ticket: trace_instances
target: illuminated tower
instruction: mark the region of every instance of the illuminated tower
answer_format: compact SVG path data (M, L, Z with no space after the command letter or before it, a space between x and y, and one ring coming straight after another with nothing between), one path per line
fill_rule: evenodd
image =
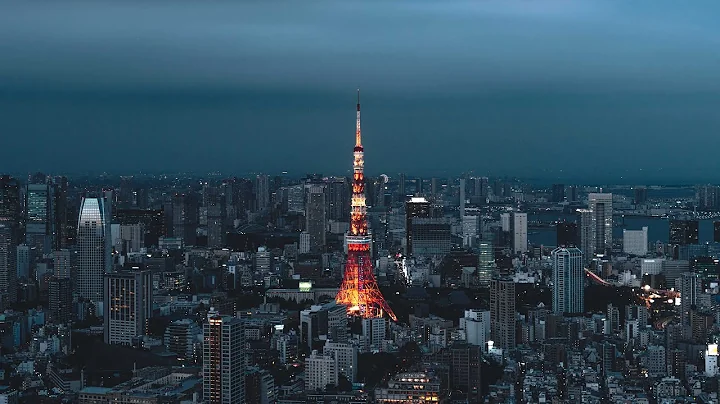
M359 90L358 97L356 127L356 143L354 149L353 179L352 187L350 229L347 235L347 245L348 255L342 284L336 298L337 303L346 306L349 315L358 316L364 318L374 318L381 317L386 314L396 321L397 319L380 292L374 273L370 252L371 237L368 233L368 224L366 214L364 168L364 151L361 141L360 110Z

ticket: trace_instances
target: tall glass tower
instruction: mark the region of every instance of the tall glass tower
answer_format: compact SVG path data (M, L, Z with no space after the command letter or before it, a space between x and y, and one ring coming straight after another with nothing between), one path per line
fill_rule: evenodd
M567 313L584 313L584 285L585 281L583 263L582 252L576 247L565 248L561 247L552 251L553 269L553 313L560 315Z
M104 297L103 288L103 278L105 273L110 272L111 259L110 254L109 225L106 215L105 201L101 198L83 198L78 221L77 238L77 250L78 248L75 290L80 297L95 303L97 312L102 314L102 302Z

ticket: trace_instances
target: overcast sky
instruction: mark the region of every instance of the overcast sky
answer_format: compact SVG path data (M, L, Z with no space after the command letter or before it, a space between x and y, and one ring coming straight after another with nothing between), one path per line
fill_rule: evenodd
M194 1L162 1L0 2L0 171L93 172L130 173L139 170L245 173L249 171L340 174L351 169L356 87L361 87L367 170L375 174L404 172L425 175L449 175L471 170L480 174L541 178L716 181L720 138L720 5L717 1L623 0L473 0Z

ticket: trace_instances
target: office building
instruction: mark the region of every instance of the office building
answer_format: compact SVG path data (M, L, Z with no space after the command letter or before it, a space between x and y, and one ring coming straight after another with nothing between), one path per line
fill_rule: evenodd
M477 396L480 392L481 386L482 349L478 346L470 345L466 343L456 342L449 347L448 352L450 356L449 360L450 374L450 388L465 392L468 396L477 398ZM472 403L478 401L468 401Z
M485 352L487 352L487 344L491 337L491 316L490 311L474 309L467 309L464 313L464 317L460 318L459 325L460 329L465 330L466 340L468 344L478 346Z
M493 243L489 241L483 241L478 244L478 252L477 281L479 286L484 287L488 287L492 278L495 274L496 270L495 257Z
M502 213L500 216L502 228L503 232L507 233L510 246L515 254L527 252L527 214L518 212L510 212L508 213Z
M462 178L459 181L459 215L461 219L465 214L465 209L467 197L466 194L466 179Z
M73 308L72 305L72 289L71 280L68 278L62 278L52 277L49 281L48 287L49 313L51 320L56 323L66 323L72 319Z
M28 246L35 248L39 255L47 253L52 249L52 200L51 189L44 175L33 176L33 182L27 184L25 217L26 233L25 241Z
M714 221L713 224L713 242L718 243L720 243L720 221Z
M640 230L631 230L623 229L623 252L630 255L645 256L648 252L648 227L644 227Z
M338 370L338 362L333 351L326 352L321 354L317 350L313 350L310 356L307 357L305 363L305 387L306 391L324 391L328 385L337 386L339 373Z
M224 228L224 216L221 205L211 205L206 208L207 232L207 244L209 248L219 248L224 246L224 237L225 233Z
M30 279L31 275L31 268L33 267L34 259L34 253L35 251L25 244L21 244L16 247L16 252L17 278L26 280Z
M16 250L17 242L17 228L10 222L0 221L0 307L12 302L16 302L18 294L17 265L17 254Z
M427 199L420 197L414 197L405 203L406 219L406 252L409 257L413 254L413 232L412 221L416 218L429 218L432 216L430 203Z
M153 288L151 271L132 270L105 274L105 290L104 341L109 344L132 345L133 339L145 335L147 330L148 322L152 315L152 294Z
M240 319L227 316L222 316L212 308L208 314L208 321L204 324L203 341L203 397L210 404L240 404L245 402L245 370L246 366L245 349L245 339L243 323Z
M590 193L588 196L588 207L593 213L594 218L593 222L595 227L595 253L598 254L608 255L612 249L613 212L612 197L612 193Z
M647 187L641 186L639 186L634 188L634 199L633 201L635 205L642 205L646 203L648 199L648 192Z
M255 201L256 211L260 211L264 210L268 208L270 204L270 183L268 175L261 174L256 177L255 190Z
M558 222L556 226L556 241L557 247L578 247L580 244L579 239L579 235L577 223L569 222Z
M411 225L412 240L408 240L412 242L412 254L415 256L443 256L449 253L452 247L451 240L451 224L446 218L413 218Z
M588 209L578 209L577 212L578 216L580 245L579 247L583 255L583 263L586 263L593 259L595 252L596 241L595 222L595 217L592 210Z
M74 251L64 249L53 252L54 276L58 278L67 278L72 280L75 279L76 274L75 271L75 255Z
M324 184L310 184L306 186L306 201L305 205L306 211L305 215L306 223L306 231L310 238L310 251L316 253L324 252L326 244L327 216L326 207L326 194L327 190Z
M439 378L431 374L422 372L420 373L400 373L392 377L386 388L377 388L375 391L375 403L415 403L440 402L440 388L441 382Z
M698 304L698 298L703 291L702 288L702 280L699 274L691 272L684 272L679 275L676 282L675 287L680 293L681 298L680 300L681 304L679 305L681 324L688 326L690 325L690 311Z
M699 221L695 220L684 220L672 219L669 224L669 244L679 246L683 245L698 244L699 238Z
M477 243L477 239L480 233L481 229L481 216L477 215L466 215L462 217L462 226L463 246L472 248L475 247Z
M198 207L195 195L178 193L173 196L172 203L172 217L173 237L183 239L184 245L191 246L195 245L197 241L197 228L199 224Z
M194 362L196 344L200 341L198 337L202 336L202 331L193 319L181 319L171 322L167 327L164 336L164 345L168 352L175 353L180 361L186 362Z
M563 184L553 184L552 187L551 202L559 203L564 201L565 199L565 185Z
M558 248L552 251L553 271L553 288L552 292L553 302L553 313L560 315L567 313L584 313L584 286L585 282L584 269L582 258L582 252L577 248L571 247L569 248Z
M383 352L385 349L384 345L386 334L387 320L384 318L364 318L362 321L362 344L361 348L363 353L368 352Z
M491 338L494 342L494 345L505 350L515 348L516 342L516 335L515 284L512 278L496 277L491 280L490 289L490 310Z
M350 343L333 342L328 339L323 348L323 353L330 355L337 360L337 365L338 373L344 375L350 383L355 383L357 380L358 350L356 346Z
M103 288L103 280L104 274L110 272L111 266L109 231L110 227L105 215L107 211L105 207L105 202L103 198L83 198L79 214L77 234L76 276L74 287L79 297L98 304L96 308L98 314L102 313L102 302L104 297Z
M328 220L343 222L349 222L350 207L351 203L350 198L350 185L348 181L345 177L331 177L326 182L326 216Z

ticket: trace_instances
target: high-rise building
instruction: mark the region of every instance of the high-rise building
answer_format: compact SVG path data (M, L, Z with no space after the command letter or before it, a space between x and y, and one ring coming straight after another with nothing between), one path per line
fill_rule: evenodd
M172 352L177 355L179 360L193 362L195 354L195 347L198 335L202 335L202 331L193 319L181 319L171 322L166 328L164 336L164 345L168 352Z
M467 343L472 345L479 346L486 352L487 350L487 344L491 337L491 318L490 311L479 310L475 309L465 310L464 317L460 318L459 324L461 329L465 331Z
M44 175L38 175L34 182L27 184L25 218L26 228L26 244L37 250L41 254L48 253L52 246L52 200L51 189Z
M579 201L578 192L578 187L576 186L568 186L566 189L566 198L568 202L577 202Z
M350 188L348 181L345 177L332 177L327 180L326 199L326 212L327 220L330 220L344 222L349 222Z
M502 213L500 216L502 227L502 231L507 233L511 247L514 253L520 254L528 251L527 242L527 213L513 212L509 212L507 213Z
M495 274L496 267L494 250L492 242L488 241L483 241L478 244L478 284L482 287L488 287L492 278Z
M323 353L332 355L337 361L338 373L344 375L350 383L355 383L357 378L357 360L358 351L356 346L350 343L333 342L328 339L323 348Z
M577 209L578 216L580 243L579 248L581 249L583 256L583 263L586 263L594 257L595 253L596 240L595 223L595 217L592 210L588 209Z
M646 203L648 198L647 195L647 187L641 186L639 186L634 188L634 204L637 205L642 205Z
M52 248L56 250L67 248L70 244L70 236L72 232L71 226L69 222L68 201L68 182L67 177L54 177L52 192L53 199L52 201L53 223L52 228L54 232L53 237L53 244Z
M431 177L431 187L430 192L432 196L436 196L439 194L440 190L440 182L438 178L433 177L432 179Z
M553 184L552 187L552 192L551 201L556 203L563 202L565 199L565 185L563 184Z
M672 219L669 224L669 244L680 246L681 245L698 244L699 240L699 221L695 220L680 220Z
M72 319L72 291L71 280L68 278L62 278L52 277L49 282L48 288L49 294L49 314L53 322L58 323L66 323Z
M73 280L76 276L74 263L75 256L74 252L68 249L64 249L53 252L54 276L58 278L67 278Z
M383 318L366 318L362 320L362 352L380 352L384 351L384 343L386 336L387 319Z
M77 252L76 278L74 284L75 289L79 297L95 303L101 303L96 307L98 314L103 312L101 304L104 298L103 287L103 280L104 274L110 272L111 267L110 246L110 226L105 215L107 211L105 207L105 202L103 198L83 198L78 221L77 240Z
M516 335L515 284L512 278L500 277L496 277L491 280L490 289L490 311L491 337L494 342L494 345L503 349L511 349L515 348L516 340Z
M177 238L182 238L184 245L195 245L197 241L196 232L199 224L198 209L196 198L190 194L176 194L173 196L172 211L172 218L173 236Z
M4 305L10 302L16 302L18 290L17 273L17 262L16 264L17 254L16 250L17 244L17 229L11 222L0 221L0 304Z
M406 190L406 177L404 173L399 173L398 187L399 202L404 202L408 196Z
M338 370L338 361L333 351L326 352L321 354L317 350L313 350L310 356L307 357L305 363L305 389L308 391L323 391L329 385L337 386L339 373Z
M246 366L244 329L242 320L234 317L222 316L212 308L208 314L208 321L204 324L203 365L203 398L210 404L242 404L245 400L245 370Z
M593 212L595 229L595 253L605 255L609 254L612 249L613 212L612 197L612 193L590 193L588 196L588 207Z
M648 254L648 227L646 226L639 230L631 230L623 229L623 252L633 255L644 256Z
M224 214L220 205L212 205L207 207L207 238L208 247L213 248L218 248L224 246Z
M558 222L556 226L557 247L576 247L580 245L579 239L579 235L577 223L571 222Z
M22 279L28 280L31 276L31 269L34 259L34 250L28 246L23 244L16 247L16 262L17 268L16 275L19 280Z
M718 206L720 206L720 187L713 185L703 185L698 188L696 193L698 209L704 211L712 211L717 210Z
M713 224L713 242L718 243L720 243L720 221L714 221Z
M450 363L450 376L449 380L451 389L456 389L467 393L469 397L477 398L480 392L481 386L482 350L479 346L470 345L466 343L455 342L449 347ZM472 403L478 401L468 401Z
M407 255L412 255L413 249L412 244L413 244L412 221L415 218L431 218L431 204L427 199L420 197L414 197L405 202L406 222L406 251Z
M702 292L702 280L699 274L691 272L684 272L677 278L675 287L680 293L680 313L681 323L685 326L690 325L690 310L698 303L698 298Z
M459 215L461 219L465 214L466 197L466 179L462 177L459 181Z
M477 240L478 235L480 234L481 228L481 215L466 215L462 217L462 227L463 245L466 247L475 247Z
M325 184L307 184L306 189L307 193L305 206L306 210L305 219L306 217L306 231L310 237L310 251L317 253L323 252L326 245L327 213L326 208L326 194L327 190Z
M148 322L152 315L152 293L153 287L151 271L132 270L105 274L105 285L104 342L109 344L132 345L133 339L146 334Z
M264 210L268 208L270 204L270 181L268 175L261 174L256 177L255 191L256 205L256 211L260 211Z
M553 288L552 292L553 300L553 313L560 315L567 313L584 313L584 288L585 280L582 253L578 248L574 247L569 248L558 248L552 251L553 269Z
M412 244L413 256L443 256L449 253L452 247L451 238L451 223L445 218L413 218L411 222Z

